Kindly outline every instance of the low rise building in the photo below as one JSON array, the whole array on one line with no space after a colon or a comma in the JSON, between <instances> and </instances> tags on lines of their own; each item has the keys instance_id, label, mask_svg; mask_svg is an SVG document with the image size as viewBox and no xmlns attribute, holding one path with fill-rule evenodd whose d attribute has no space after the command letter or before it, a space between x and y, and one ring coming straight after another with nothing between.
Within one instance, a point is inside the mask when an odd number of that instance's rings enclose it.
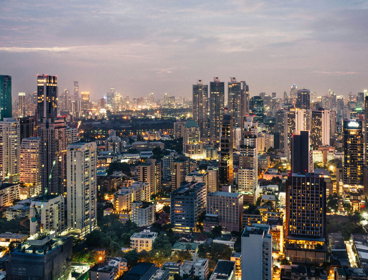
<instances>
[{"instance_id":1,"label":"low rise building","mask_svg":"<svg viewBox=\"0 0 368 280\"><path fill-rule=\"evenodd\" d=\"M130 240L131 248L136 250L137 252L146 251L151 251L153 247L153 243L157 237L158 234L155 232L151 232L146 230L141 232L135 233L131 236Z\"/></svg>"},{"instance_id":2,"label":"low rise building","mask_svg":"<svg viewBox=\"0 0 368 280\"><path fill-rule=\"evenodd\" d=\"M235 279L235 262L226 260L219 260L212 274L209 279L210 280L231 280Z\"/></svg>"},{"instance_id":3,"label":"low rise building","mask_svg":"<svg viewBox=\"0 0 368 280\"><path fill-rule=\"evenodd\" d=\"M203 280L207 279L209 273L208 260L209 259L201 259L200 258L190 261L186 261L181 265L180 270L180 276L183 277L187 276L190 277L198 277L199 280Z\"/></svg>"}]
</instances>

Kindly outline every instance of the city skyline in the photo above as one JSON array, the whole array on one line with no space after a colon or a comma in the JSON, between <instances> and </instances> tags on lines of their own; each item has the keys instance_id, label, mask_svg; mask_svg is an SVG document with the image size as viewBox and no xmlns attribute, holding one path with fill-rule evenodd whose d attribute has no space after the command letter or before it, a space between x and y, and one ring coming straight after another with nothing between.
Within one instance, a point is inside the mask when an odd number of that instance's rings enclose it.
<instances>
[{"instance_id":1,"label":"city skyline","mask_svg":"<svg viewBox=\"0 0 368 280\"><path fill-rule=\"evenodd\" d=\"M365 47L368 38L366 34L368 4L363 1L311 1L307 2L293 1L286 6L282 1L243 1L233 0L225 3L209 1L169 2L160 0L151 2L142 1L125 3L111 0L104 3L82 0L63 2L63 7L44 1L29 3L18 1L2 3L0 20L1 24L0 31L0 73L11 75L13 82L13 96L19 92L31 92L36 90L34 80L37 75L43 73L58 76L60 93L64 88L72 89L74 80L78 80L82 91L91 91L93 98L102 97L112 86L124 95L143 96L154 91L159 97L165 93L191 98L191 85L201 78L207 85L216 75L225 83L233 76L250 84L250 95L256 95L263 91L269 93L276 91L279 97L295 83L301 88L307 88L319 95L325 95L330 88L340 95L355 94L367 87L365 81L367 71L364 66L368 61L367 51Z\"/></svg>"}]
</instances>

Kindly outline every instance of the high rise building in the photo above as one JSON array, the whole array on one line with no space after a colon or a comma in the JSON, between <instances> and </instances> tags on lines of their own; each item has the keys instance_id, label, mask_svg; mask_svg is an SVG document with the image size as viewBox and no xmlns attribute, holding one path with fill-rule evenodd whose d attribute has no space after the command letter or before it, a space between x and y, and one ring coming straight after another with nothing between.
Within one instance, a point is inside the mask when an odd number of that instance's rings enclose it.
<instances>
[{"instance_id":1,"label":"high rise building","mask_svg":"<svg viewBox=\"0 0 368 280\"><path fill-rule=\"evenodd\" d=\"M83 112L87 112L90 108L90 92L88 91L85 91L81 92L81 109Z\"/></svg>"},{"instance_id":2,"label":"high rise building","mask_svg":"<svg viewBox=\"0 0 368 280\"><path fill-rule=\"evenodd\" d=\"M73 243L72 238L54 238L47 236L42 239L29 239L23 243L9 254L9 260L6 266L6 274L7 279L14 280L39 279L47 280L58 279L63 279L67 278L70 271L69 267L72 256L72 251Z\"/></svg>"},{"instance_id":3,"label":"high rise building","mask_svg":"<svg viewBox=\"0 0 368 280\"><path fill-rule=\"evenodd\" d=\"M316 111L312 111L311 130L311 136L310 134L311 142L311 147L313 150L317 150L321 146L329 146L330 144L330 111L328 110L320 110Z\"/></svg>"},{"instance_id":4,"label":"high rise building","mask_svg":"<svg viewBox=\"0 0 368 280\"><path fill-rule=\"evenodd\" d=\"M219 142L220 138L221 130L221 126L224 110L224 103L225 93L224 82L220 82L219 78L215 77L213 82L210 82L210 103L209 110L210 132L210 137L211 141L215 142Z\"/></svg>"},{"instance_id":5,"label":"high rise building","mask_svg":"<svg viewBox=\"0 0 368 280\"><path fill-rule=\"evenodd\" d=\"M301 174L292 173L288 179L286 189L286 224L285 222L286 255L290 258L292 262L303 263L324 263L326 255L326 248L325 244L326 238L326 184L323 178L319 175L311 173Z\"/></svg>"},{"instance_id":6,"label":"high rise building","mask_svg":"<svg viewBox=\"0 0 368 280\"><path fill-rule=\"evenodd\" d=\"M291 160L292 173L300 173L302 174L307 173L312 171L311 155L310 151L309 138L309 131L301 131L299 135L297 134L293 135L292 139Z\"/></svg>"},{"instance_id":7,"label":"high rise building","mask_svg":"<svg viewBox=\"0 0 368 280\"><path fill-rule=\"evenodd\" d=\"M38 123L53 123L57 116L57 77L48 75L39 75L37 78L37 117Z\"/></svg>"},{"instance_id":8,"label":"high rise building","mask_svg":"<svg viewBox=\"0 0 368 280\"><path fill-rule=\"evenodd\" d=\"M27 116L29 117L24 117L19 119L20 123L20 138L21 140L25 138L33 137L35 135L35 131L36 121L34 116Z\"/></svg>"},{"instance_id":9,"label":"high rise building","mask_svg":"<svg viewBox=\"0 0 368 280\"><path fill-rule=\"evenodd\" d=\"M264 101L261 96L252 96L254 97L250 98L249 107L249 111L250 109L251 113L259 117L263 117L264 115L265 110L264 105Z\"/></svg>"},{"instance_id":10,"label":"high rise building","mask_svg":"<svg viewBox=\"0 0 368 280\"><path fill-rule=\"evenodd\" d=\"M185 124L183 142L183 151L185 155L186 156L190 158L198 160L201 159L205 158L205 152L203 148L203 144L201 140L200 132L200 128L196 122L192 120L188 120Z\"/></svg>"},{"instance_id":11,"label":"high rise building","mask_svg":"<svg viewBox=\"0 0 368 280\"><path fill-rule=\"evenodd\" d=\"M18 116L19 118L26 117L26 93L24 92L19 92L18 95Z\"/></svg>"},{"instance_id":12,"label":"high rise building","mask_svg":"<svg viewBox=\"0 0 368 280\"><path fill-rule=\"evenodd\" d=\"M49 234L52 232L61 233L65 228L65 199L63 195L45 195L32 199L30 206L30 234L43 233Z\"/></svg>"},{"instance_id":13,"label":"high rise building","mask_svg":"<svg viewBox=\"0 0 368 280\"><path fill-rule=\"evenodd\" d=\"M89 143L76 143L68 145L67 160L67 223L68 227L79 231L81 235L85 235L93 231L97 225L97 178L96 171L97 157L96 142L91 142Z\"/></svg>"},{"instance_id":14,"label":"high rise building","mask_svg":"<svg viewBox=\"0 0 368 280\"><path fill-rule=\"evenodd\" d=\"M12 80L11 76L5 75L0 75L0 121L1 121L5 118L12 118Z\"/></svg>"},{"instance_id":15,"label":"high rise building","mask_svg":"<svg viewBox=\"0 0 368 280\"><path fill-rule=\"evenodd\" d=\"M41 180L42 192L45 194L58 193L60 192L58 180L57 155L58 149L55 134L55 121L57 117L57 77L48 75L39 75L37 78L37 111L38 135L41 140Z\"/></svg>"},{"instance_id":16,"label":"high rise building","mask_svg":"<svg viewBox=\"0 0 368 280\"><path fill-rule=\"evenodd\" d=\"M172 165L171 176L171 186L172 190L178 189L185 180L186 175L190 172L189 159L185 157L179 157L174 160Z\"/></svg>"},{"instance_id":17,"label":"high rise building","mask_svg":"<svg viewBox=\"0 0 368 280\"><path fill-rule=\"evenodd\" d=\"M28 138L24 138L21 143L20 150L20 181L24 183L25 185L30 186L34 186L39 188L41 184L41 166L40 155L41 147L40 142L41 144L40 138L36 137L32 137Z\"/></svg>"},{"instance_id":18,"label":"high rise building","mask_svg":"<svg viewBox=\"0 0 368 280\"><path fill-rule=\"evenodd\" d=\"M238 191L244 194L250 195L252 196L256 187L258 183L258 164L257 141L257 137L251 128L245 131L243 141L243 143L240 148L239 161L237 178L238 180Z\"/></svg>"},{"instance_id":19,"label":"high rise building","mask_svg":"<svg viewBox=\"0 0 368 280\"><path fill-rule=\"evenodd\" d=\"M219 223L223 230L231 232L231 231L235 231L239 232L242 228L243 201L243 195L239 193L219 192L208 193L207 200L207 209L206 214L216 215L218 217Z\"/></svg>"},{"instance_id":20,"label":"high rise building","mask_svg":"<svg viewBox=\"0 0 368 280\"><path fill-rule=\"evenodd\" d=\"M198 83L193 85L193 117L194 121L196 121L199 126L202 140L204 140L208 139L209 135L209 122L208 99L208 85L204 85L202 81L200 80L199 79Z\"/></svg>"},{"instance_id":21,"label":"high rise building","mask_svg":"<svg viewBox=\"0 0 368 280\"><path fill-rule=\"evenodd\" d=\"M296 104L295 103L296 108L304 109L309 110L310 108L310 90L306 89L301 89L297 91L297 95Z\"/></svg>"},{"instance_id":22,"label":"high rise building","mask_svg":"<svg viewBox=\"0 0 368 280\"><path fill-rule=\"evenodd\" d=\"M19 181L19 163L20 141L20 128L19 123L17 120L10 118L4 118L3 121L0 121L0 179L11 183Z\"/></svg>"},{"instance_id":23,"label":"high rise building","mask_svg":"<svg viewBox=\"0 0 368 280\"><path fill-rule=\"evenodd\" d=\"M233 119L235 127L243 127L243 118L249 111L249 86L244 81L238 82L233 76L228 84L228 107L229 113Z\"/></svg>"},{"instance_id":24,"label":"high rise building","mask_svg":"<svg viewBox=\"0 0 368 280\"><path fill-rule=\"evenodd\" d=\"M365 128L364 126L365 132L365 168L364 172L365 176L364 179L365 193L368 193L368 91L366 90L365 89L364 108L364 118Z\"/></svg>"},{"instance_id":25,"label":"high rise building","mask_svg":"<svg viewBox=\"0 0 368 280\"><path fill-rule=\"evenodd\" d=\"M234 138L233 133L234 129L233 128L233 120L231 115L227 114L223 116L221 129L220 148L219 176L220 184L224 185L228 184L232 184L234 179L233 155Z\"/></svg>"},{"instance_id":26,"label":"high rise building","mask_svg":"<svg viewBox=\"0 0 368 280\"><path fill-rule=\"evenodd\" d=\"M79 117L81 110L81 103L79 91L79 83L78 81L74 81L73 96L72 112L74 117Z\"/></svg>"},{"instance_id":27,"label":"high rise building","mask_svg":"<svg viewBox=\"0 0 368 280\"><path fill-rule=\"evenodd\" d=\"M364 146L363 125L361 120L350 119L352 120L344 120L343 125L343 139L344 153L343 176L343 181L344 185L355 186L363 186L364 166Z\"/></svg>"},{"instance_id":28,"label":"high rise building","mask_svg":"<svg viewBox=\"0 0 368 280\"><path fill-rule=\"evenodd\" d=\"M172 230L180 232L190 232L196 230L198 221L200 216L205 212L206 206L207 186L203 183L188 183L175 190L171 194L171 223L174 227Z\"/></svg>"},{"instance_id":29,"label":"high rise building","mask_svg":"<svg viewBox=\"0 0 368 280\"><path fill-rule=\"evenodd\" d=\"M135 201L131 203L132 212L131 213L131 220L139 227L144 227L151 226L155 221L155 205L152 203L144 201Z\"/></svg>"},{"instance_id":30,"label":"high rise building","mask_svg":"<svg viewBox=\"0 0 368 280\"><path fill-rule=\"evenodd\" d=\"M153 194L158 193L161 187L161 166L159 162L158 162L154 159L149 159L142 163L137 166L138 177L138 181L142 182L146 182L149 183L150 187L150 193Z\"/></svg>"},{"instance_id":31,"label":"high rise building","mask_svg":"<svg viewBox=\"0 0 368 280\"><path fill-rule=\"evenodd\" d=\"M270 280L272 279L272 236L270 233L270 229L269 225L259 224L254 224L251 226L247 226L242 234L241 239L241 248L242 260L241 264L242 270L242 280L251 280L255 279Z\"/></svg>"}]
</instances>

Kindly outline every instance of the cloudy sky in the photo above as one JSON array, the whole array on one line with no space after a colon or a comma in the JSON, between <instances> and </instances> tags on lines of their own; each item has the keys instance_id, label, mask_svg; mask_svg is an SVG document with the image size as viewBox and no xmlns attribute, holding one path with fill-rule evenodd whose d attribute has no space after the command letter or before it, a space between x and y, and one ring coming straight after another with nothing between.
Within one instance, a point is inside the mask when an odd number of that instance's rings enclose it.
<instances>
[{"instance_id":1,"label":"cloudy sky","mask_svg":"<svg viewBox=\"0 0 368 280\"><path fill-rule=\"evenodd\" d=\"M301 87L306 87L320 94L325 94L329 88L340 94L355 93L368 86L368 0L225 0L53 0L0 0L0 73L13 75L14 92L35 90L35 77L38 73L57 74L61 89L72 88L73 80L79 80L81 90L89 90L94 97L101 97L111 86L126 95L142 96L152 91L159 95L166 92L173 95L190 97L192 84L198 79L209 81L215 76L227 82L232 75L248 82L252 94L276 91L279 96L294 83Z\"/></svg>"}]
</instances>

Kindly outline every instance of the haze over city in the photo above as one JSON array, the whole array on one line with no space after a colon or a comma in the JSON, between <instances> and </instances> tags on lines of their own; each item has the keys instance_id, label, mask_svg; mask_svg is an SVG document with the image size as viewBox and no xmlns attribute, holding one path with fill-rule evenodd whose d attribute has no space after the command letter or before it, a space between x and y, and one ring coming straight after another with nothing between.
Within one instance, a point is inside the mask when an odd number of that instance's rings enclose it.
<instances>
[{"instance_id":1,"label":"haze over city","mask_svg":"<svg viewBox=\"0 0 368 280\"><path fill-rule=\"evenodd\" d=\"M310 89L320 95L325 94L331 89L340 94L356 93L366 87L368 52L367 48L368 6L367 1L288 1L287 6L284 1L271 0L253 1L244 0L216 1L118 1L114 0L100 1L1 1L0 12L0 73L13 75L13 94L22 91L30 92L35 90L35 79L37 74L47 73L58 76L60 91L66 88L72 89L74 80L78 80L82 90L89 90L94 98L102 97L112 86L124 95L143 96L151 92L161 95L166 92L172 95L190 98L192 84L197 80L210 81L215 75L227 82L232 75L248 82L252 96L261 92L277 92L279 96L293 84Z\"/></svg>"}]
</instances>

